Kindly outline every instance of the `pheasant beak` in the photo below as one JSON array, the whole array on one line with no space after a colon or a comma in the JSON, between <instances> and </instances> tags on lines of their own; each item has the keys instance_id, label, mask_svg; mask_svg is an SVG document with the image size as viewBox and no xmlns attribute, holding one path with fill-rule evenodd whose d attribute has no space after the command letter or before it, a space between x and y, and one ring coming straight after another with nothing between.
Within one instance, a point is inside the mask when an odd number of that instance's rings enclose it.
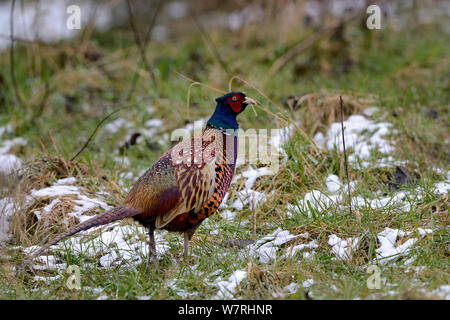
<instances>
[{"instance_id":1,"label":"pheasant beak","mask_svg":"<svg viewBox=\"0 0 450 320\"><path fill-rule=\"evenodd\" d=\"M257 101L249 97L246 97L244 101L244 104L249 105L247 104L256 105L257 102L255 102Z\"/></svg>"}]
</instances>

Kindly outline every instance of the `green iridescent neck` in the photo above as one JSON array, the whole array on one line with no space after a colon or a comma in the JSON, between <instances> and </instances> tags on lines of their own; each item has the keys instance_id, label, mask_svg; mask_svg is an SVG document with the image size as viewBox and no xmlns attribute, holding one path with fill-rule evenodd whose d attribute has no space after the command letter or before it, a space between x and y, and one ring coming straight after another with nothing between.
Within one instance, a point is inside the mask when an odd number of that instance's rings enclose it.
<instances>
[{"instance_id":1,"label":"green iridescent neck","mask_svg":"<svg viewBox=\"0 0 450 320\"><path fill-rule=\"evenodd\" d=\"M236 136L238 135L238 128L233 128L229 126L228 126L222 122L218 121L213 121L215 120L211 119L207 122L207 126L209 126L217 130L218 130L227 135L231 135Z\"/></svg>"}]
</instances>

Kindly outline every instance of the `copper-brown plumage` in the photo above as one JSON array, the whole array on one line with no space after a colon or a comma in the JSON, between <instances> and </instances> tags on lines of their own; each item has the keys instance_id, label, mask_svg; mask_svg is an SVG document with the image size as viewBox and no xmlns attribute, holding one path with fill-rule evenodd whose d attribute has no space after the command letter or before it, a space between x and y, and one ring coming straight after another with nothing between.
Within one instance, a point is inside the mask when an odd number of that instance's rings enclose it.
<instances>
[{"instance_id":1,"label":"copper-brown plumage","mask_svg":"<svg viewBox=\"0 0 450 320\"><path fill-rule=\"evenodd\" d=\"M188 245L195 231L203 220L215 213L221 203L230 184L234 173L237 150L237 137L235 133L237 127L236 116L245 109L247 101L244 94L239 92L232 92L217 99L218 104L214 113L203 131L190 139L184 140L163 154L137 181L131 189L122 205L90 219L74 227L57 237L35 252L25 263L26 264L38 256L52 245L77 232L132 216L138 222L149 229L149 239L150 254L157 262L154 236L154 229L165 229L169 231L183 232L185 236L185 258L188 250Z\"/></svg>"}]
</instances>

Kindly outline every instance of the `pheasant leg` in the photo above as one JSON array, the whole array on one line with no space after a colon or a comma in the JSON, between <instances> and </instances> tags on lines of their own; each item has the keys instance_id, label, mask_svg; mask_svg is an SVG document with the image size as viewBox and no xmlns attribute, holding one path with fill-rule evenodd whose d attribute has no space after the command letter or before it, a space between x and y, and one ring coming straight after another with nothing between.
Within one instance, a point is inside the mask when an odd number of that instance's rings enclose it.
<instances>
[{"instance_id":1,"label":"pheasant leg","mask_svg":"<svg viewBox=\"0 0 450 320\"><path fill-rule=\"evenodd\" d=\"M158 266L158 260L156 252L156 245L154 235L154 228L150 227L149 228L149 251L148 255L147 264L150 265L151 261L152 258L155 265L156 266Z\"/></svg>"}]
</instances>

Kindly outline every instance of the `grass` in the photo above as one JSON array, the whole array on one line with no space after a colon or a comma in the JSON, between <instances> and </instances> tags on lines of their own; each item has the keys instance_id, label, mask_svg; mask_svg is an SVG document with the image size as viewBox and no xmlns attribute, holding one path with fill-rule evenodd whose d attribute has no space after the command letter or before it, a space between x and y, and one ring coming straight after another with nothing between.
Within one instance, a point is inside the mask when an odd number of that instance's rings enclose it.
<instances>
[{"instance_id":1,"label":"grass","mask_svg":"<svg viewBox=\"0 0 450 320\"><path fill-rule=\"evenodd\" d=\"M347 206L335 204L324 212L310 207L305 212L288 216L287 204L301 200L311 190L326 190L324 182L328 174L336 174L344 182L344 156L336 151L317 150L299 131L285 146L288 161L275 176L258 178L254 189L271 195L264 204L257 207L256 235L259 239L279 228L297 234L309 232L308 240L300 238L283 245L281 251L298 244L316 240L318 246L312 259L303 259L300 253L289 259L279 254L273 263L264 264L234 248L226 248L221 244L228 239L252 239L252 210L247 206L231 221L215 215L201 225L193 239L187 265L181 265L182 240L180 235L161 232L170 247L161 257L159 273L143 263L124 262L110 268L99 267L100 256L116 249L105 247L95 258L85 253L76 254L69 244L56 254L60 262L81 267L82 290L69 290L65 284L69 275L62 273L55 281L36 281L30 273L14 278L10 267L18 264L25 257L17 245L41 245L49 235L61 232L66 227L53 225L44 231L36 222L15 221L14 236L2 250L0 273L0 297L6 299L94 299L104 296L116 299L134 299L144 296L154 299L208 299L216 296L218 276L224 281L237 269L247 271L247 276L237 288L235 295L243 299L271 299L293 281L300 285L297 291L283 297L291 299L393 299L440 298L431 291L448 283L448 205L448 195L437 196L433 191L434 184L445 179L445 174L437 174L432 168L449 169L449 60L450 42L442 40L443 35L430 27L406 30L400 34L388 29L377 31L367 45L366 32L351 24L345 29L351 36L351 45L337 44L353 58L348 71L340 69L344 56L331 54L325 40L291 62L271 77L267 76L272 62L298 40L293 31L285 31L282 42L278 40L276 31L248 26L244 37L213 29L211 34L228 68L260 89L278 105L268 102L261 94L237 80L233 82L233 90L243 90L264 103L265 107L280 116L299 122L302 130L312 137L318 131L325 132L330 123L338 120L337 104L339 93L344 95L346 117L373 105L380 107L373 119L392 123L396 133L389 137L396 148L394 158L407 161L407 168L414 178L412 185L400 187L408 194L412 209L406 211L389 204L381 208L364 207L351 216ZM17 106L8 73L2 72L6 85L0 87L3 100L0 122L13 124L13 136L25 137L27 146L11 151L21 156L34 171L36 180L29 177L19 183L22 194L49 185L62 177L77 176L79 185L92 193L107 187L109 205L117 205L140 173L151 165L170 145L169 141L158 143L163 134L211 114L213 99L219 94L198 85L191 88L189 119L186 107L189 82L178 73L225 91L231 77L225 73L197 34L161 43L153 43L147 54L155 67L162 90L155 92L148 74L139 64L139 54L128 31L121 29L95 35L84 44L100 50L103 58L93 62L77 49L78 39L49 46L21 45L16 48L16 75L20 92L27 103L24 110ZM367 266L374 263L375 251L380 245L376 235L387 227L408 231L429 227L435 232L420 238L406 257L379 267L382 281L381 289L368 289ZM395 168L366 168L358 170L349 167L351 180L358 183L352 196L373 199L383 194L393 195L386 185L392 178ZM112 117L110 122L122 117L134 126L111 134L101 129L87 149L65 171L62 164L51 168L49 158L60 159L65 163L79 150L99 121L107 114L124 105L133 105ZM349 261L334 260L327 239L333 233L341 238L360 237L359 246ZM287 125L259 109L257 117L249 110L239 118L242 128L273 128ZM146 120L163 119L163 126L151 137L143 137L142 141L120 152L120 148L131 133L142 131ZM300 96L312 94L294 110L282 104L289 95ZM130 221L124 221L133 238L146 239L145 231ZM242 185L241 180L231 186L230 203L236 198ZM9 70L9 54L0 53L0 64ZM132 94L128 97L136 70L139 76ZM58 276L56 271L42 270L37 275ZM314 279L314 284L307 289L301 285L307 279ZM409 266L403 262L412 256L416 258ZM114 159L124 157L129 160L129 164ZM93 245L92 239L86 239L85 246ZM146 257L142 249L138 254L145 261Z\"/></svg>"}]
</instances>

